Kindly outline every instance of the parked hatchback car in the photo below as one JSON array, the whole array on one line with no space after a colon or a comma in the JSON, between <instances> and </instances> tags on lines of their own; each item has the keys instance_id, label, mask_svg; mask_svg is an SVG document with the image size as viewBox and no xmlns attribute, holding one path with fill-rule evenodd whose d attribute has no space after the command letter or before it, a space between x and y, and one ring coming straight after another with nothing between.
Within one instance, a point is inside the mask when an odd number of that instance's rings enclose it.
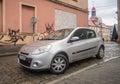
<instances>
[{"instance_id":1,"label":"parked hatchback car","mask_svg":"<svg viewBox=\"0 0 120 84\"><path fill-rule=\"evenodd\" d=\"M24 67L33 70L50 69L51 72L57 74L65 72L69 64L70 63L93 56L95 56L100 59L104 57L104 43L102 39L95 31L88 28L82 27L77 27L79 28L69 29L65 29L57 30L53 33L43 38L43 40L38 41L31 43L28 44L23 46L20 50L18 56L18 62Z\"/></svg>"}]
</instances>

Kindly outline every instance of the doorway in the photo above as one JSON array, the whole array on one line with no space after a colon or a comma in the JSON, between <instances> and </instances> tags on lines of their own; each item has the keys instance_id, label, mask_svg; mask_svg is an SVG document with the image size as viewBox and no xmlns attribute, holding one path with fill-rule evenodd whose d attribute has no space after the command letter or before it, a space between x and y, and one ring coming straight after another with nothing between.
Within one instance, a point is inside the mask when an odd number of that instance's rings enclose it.
<instances>
[{"instance_id":1,"label":"doorway","mask_svg":"<svg viewBox=\"0 0 120 84\"><path fill-rule=\"evenodd\" d=\"M26 5L22 5L22 32L25 33L32 33L33 31L33 27L31 23L31 18L35 16L35 7L28 6Z\"/></svg>"}]
</instances>

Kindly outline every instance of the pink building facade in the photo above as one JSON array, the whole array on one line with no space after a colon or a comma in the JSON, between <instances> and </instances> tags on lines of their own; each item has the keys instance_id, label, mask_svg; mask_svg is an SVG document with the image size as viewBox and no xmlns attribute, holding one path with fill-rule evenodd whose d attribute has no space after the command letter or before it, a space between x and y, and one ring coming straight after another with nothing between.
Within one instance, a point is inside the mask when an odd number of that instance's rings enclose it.
<instances>
[{"instance_id":1,"label":"pink building facade","mask_svg":"<svg viewBox=\"0 0 120 84\"><path fill-rule=\"evenodd\" d=\"M7 33L9 28L10 29L16 30L19 29L21 33L32 33L33 31L33 27L31 22L31 18L34 17L38 18L37 19L37 22L35 26L35 33L44 32L45 30L45 26L46 24L53 25L55 29L71 27L83 26L87 26L88 24L88 20L87 3L88 5L87 0L79 0L85 2L81 2L80 5L82 4L83 6L83 8L78 7L74 5L68 4L65 3L67 2L63 2L60 0L26 0L0 0L0 33ZM72 0L70 0L74 3L79 3ZM84 4L86 5L83 5Z\"/></svg>"}]
</instances>

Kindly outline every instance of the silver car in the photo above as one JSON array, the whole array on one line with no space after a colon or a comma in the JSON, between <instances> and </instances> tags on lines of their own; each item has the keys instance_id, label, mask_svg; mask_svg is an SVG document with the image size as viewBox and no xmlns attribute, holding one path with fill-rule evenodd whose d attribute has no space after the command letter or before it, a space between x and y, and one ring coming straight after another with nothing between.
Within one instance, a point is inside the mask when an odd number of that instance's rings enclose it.
<instances>
[{"instance_id":1,"label":"silver car","mask_svg":"<svg viewBox=\"0 0 120 84\"><path fill-rule=\"evenodd\" d=\"M67 68L69 65L69 63L83 59L93 56L95 56L99 59L103 58L104 56L104 43L101 37L97 35L97 34L95 31L88 28L82 27L76 27L78 28L70 29L64 29L58 30L43 38L42 40L31 43L28 44L23 46L20 50L18 56L18 60L19 64L26 68L33 70L49 69L52 73L61 74L59 73L64 73Z\"/></svg>"}]
</instances>

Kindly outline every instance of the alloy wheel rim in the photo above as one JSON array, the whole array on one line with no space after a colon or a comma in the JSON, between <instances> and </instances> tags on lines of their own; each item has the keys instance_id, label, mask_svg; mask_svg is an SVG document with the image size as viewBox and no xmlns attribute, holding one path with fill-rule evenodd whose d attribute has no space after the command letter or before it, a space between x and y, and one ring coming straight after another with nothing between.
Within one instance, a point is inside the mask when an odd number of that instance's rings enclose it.
<instances>
[{"instance_id":1,"label":"alloy wheel rim","mask_svg":"<svg viewBox=\"0 0 120 84\"><path fill-rule=\"evenodd\" d=\"M100 57L104 57L104 51L101 47L100 52Z\"/></svg>"},{"instance_id":2,"label":"alloy wheel rim","mask_svg":"<svg viewBox=\"0 0 120 84\"><path fill-rule=\"evenodd\" d=\"M60 57L56 57L56 59L55 57L52 63L52 69L56 72L61 72L65 69L66 65L66 62L64 58Z\"/></svg>"}]
</instances>

